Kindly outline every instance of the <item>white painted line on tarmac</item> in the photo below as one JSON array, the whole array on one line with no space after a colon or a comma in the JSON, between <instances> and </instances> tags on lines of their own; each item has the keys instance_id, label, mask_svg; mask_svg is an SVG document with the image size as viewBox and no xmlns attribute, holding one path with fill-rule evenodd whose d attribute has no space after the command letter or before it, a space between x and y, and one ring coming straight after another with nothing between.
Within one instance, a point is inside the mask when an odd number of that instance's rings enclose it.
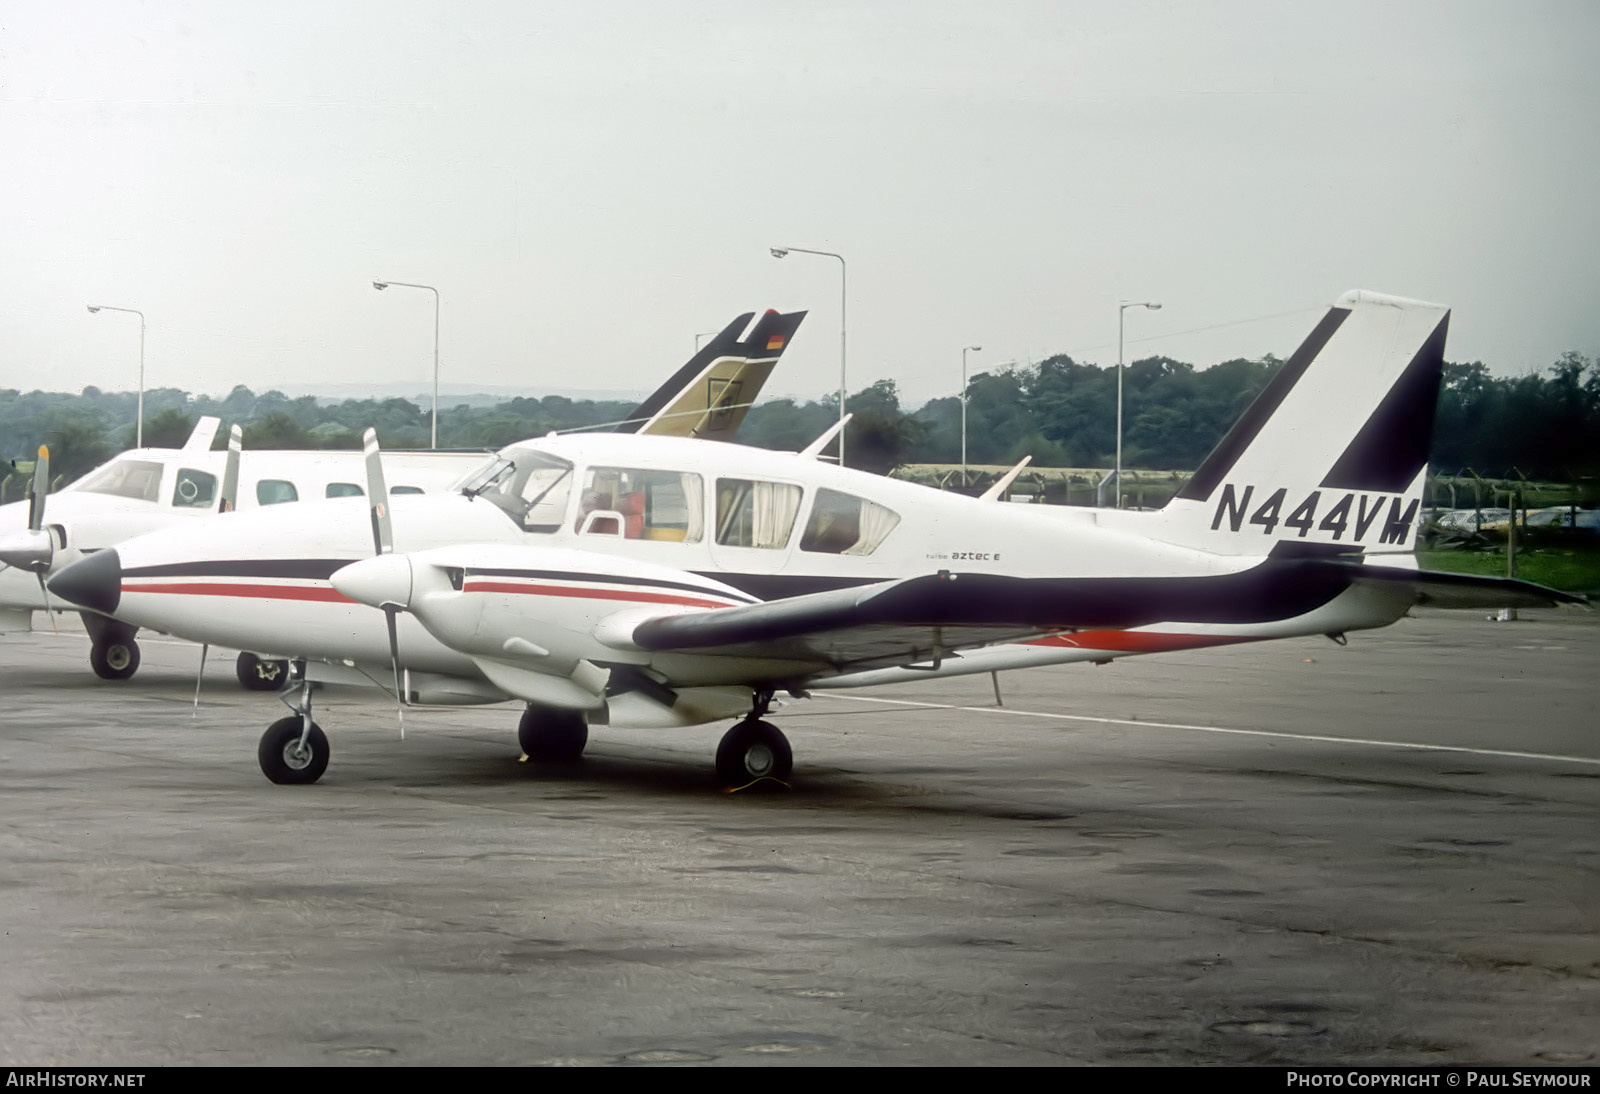
<instances>
[{"instance_id":1,"label":"white painted line on tarmac","mask_svg":"<svg viewBox=\"0 0 1600 1094\"><path fill-rule=\"evenodd\" d=\"M976 707L835 693L828 697L863 702L949 710L980 714L994 714L1145 728L1155 728L1283 739L1290 741L1329 743L1549 761L1600 767L1600 758L1592 758L1508 750L1499 750L1409 742L1403 742L1222 727L1019 710L1012 708L989 706Z\"/></svg>"}]
</instances>

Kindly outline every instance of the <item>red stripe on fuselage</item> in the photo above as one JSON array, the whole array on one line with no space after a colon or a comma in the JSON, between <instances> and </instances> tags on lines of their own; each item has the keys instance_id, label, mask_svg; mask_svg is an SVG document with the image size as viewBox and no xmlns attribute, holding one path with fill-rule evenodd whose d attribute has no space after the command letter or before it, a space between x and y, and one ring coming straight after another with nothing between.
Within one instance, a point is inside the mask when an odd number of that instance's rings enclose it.
<instances>
[{"instance_id":1,"label":"red stripe on fuselage","mask_svg":"<svg viewBox=\"0 0 1600 1094\"><path fill-rule=\"evenodd\" d=\"M499 592L503 593L610 600L713 608L734 607L734 603L709 600L674 594L639 591L481 581L469 581L464 584L463 592Z\"/></svg>"},{"instance_id":2,"label":"red stripe on fuselage","mask_svg":"<svg viewBox=\"0 0 1600 1094\"><path fill-rule=\"evenodd\" d=\"M356 604L331 587L216 583L138 584L123 583L122 593L157 593L330 602Z\"/></svg>"},{"instance_id":3,"label":"red stripe on fuselage","mask_svg":"<svg viewBox=\"0 0 1600 1094\"><path fill-rule=\"evenodd\" d=\"M1057 635L1021 643L1030 646L1063 647L1141 653L1164 652L1254 641L1259 639L1253 637L1237 636L1201 635L1113 630L1079 632L1071 635Z\"/></svg>"}]
</instances>

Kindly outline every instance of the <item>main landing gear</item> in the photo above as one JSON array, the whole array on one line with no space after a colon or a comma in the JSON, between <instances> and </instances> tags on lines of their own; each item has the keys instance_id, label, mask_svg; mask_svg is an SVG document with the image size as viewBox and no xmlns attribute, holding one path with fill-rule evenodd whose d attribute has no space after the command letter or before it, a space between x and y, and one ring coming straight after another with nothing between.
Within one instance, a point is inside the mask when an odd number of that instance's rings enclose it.
<instances>
[{"instance_id":1,"label":"main landing gear","mask_svg":"<svg viewBox=\"0 0 1600 1094\"><path fill-rule=\"evenodd\" d=\"M793 764L792 748L783 733L770 723L760 719L768 712L773 694L770 688L757 691L751 713L727 732L719 744L716 755L716 768L719 779L730 789L745 789L767 780L782 783L790 775Z\"/></svg>"},{"instance_id":2,"label":"main landing gear","mask_svg":"<svg viewBox=\"0 0 1600 1094\"><path fill-rule=\"evenodd\" d=\"M108 680L124 680L133 676L140 665L140 651L135 639L137 628L96 614L85 612L80 614L93 644L89 658L92 669L100 678Z\"/></svg>"},{"instance_id":3,"label":"main landing gear","mask_svg":"<svg viewBox=\"0 0 1600 1094\"><path fill-rule=\"evenodd\" d=\"M518 723L518 741L523 753L529 760L548 763L571 763L580 759L587 743L588 727L582 712L529 704Z\"/></svg>"},{"instance_id":4,"label":"main landing gear","mask_svg":"<svg viewBox=\"0 0 1600 1094\"><path fill-rule=\"evenodd\" d=\"M236 662L236 675L241 685L248 690L267 691L280 689L289 680L289 664L288 660L263 659L252 653L240 652Z\"/></svg>"},{"instance_id":5,"label":"main landing gear","mask_svg":"<svg viewBox=\"0 0 1600 1094\"><path fill-rule=\"evenodd\" d=\"M290 785L315 783L326 770L330 754L329 743L323 731L311 718L313 683L305 679L303 671L298 703L286 694L280 697L294 713L271 724L261 738L258 749L258 760L264 774L273 783Z\"/></svg>"}]
</instances>

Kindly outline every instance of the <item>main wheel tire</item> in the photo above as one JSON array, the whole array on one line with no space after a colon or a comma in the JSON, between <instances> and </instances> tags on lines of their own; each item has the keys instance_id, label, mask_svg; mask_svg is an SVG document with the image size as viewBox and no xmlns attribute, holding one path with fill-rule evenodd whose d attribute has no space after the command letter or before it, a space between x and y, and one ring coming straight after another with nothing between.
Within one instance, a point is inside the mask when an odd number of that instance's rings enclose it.
<instances>
[{"instance_id":1,"label":"main wheel tire","mask_svg":"<svg viewBox=\"0 0 1600 1094\"><path fill-rule=\"evenodd\" d=\"M258 749L258 760L263 772L269 780L277 784L294 785L315 783L322 775L328 764L330 752L328 740L318 725L313 722L302 751L299 746L304 720L298 715L290 715L271 724L263 734Z\"/></svg>"},{"instance_id":2,"label":"main wheel tire","mask_svg":"<svg viewBox=\"0 0 1600 1094\"><path fill-rule=\"evenodd\" d=\"M264 659L247 652L240 652L236 662L236 675L241 685L248 690L266 691L279 689L287 682L289 675L289 663L285 660L274 660Z\"/></svg>"},{"instance_id":3,"label":"main wheel tire","mask_svg":"<svg viewBox=\"0 0 1600 1094\"><path fill-rule=\"evenodd\" d=\"M792 748L783 733L770 723L747 718L730 729L721 740L716 754L716 769L720 780L729 787L743 787L764 778L783 780L789 776L793 765Z\"/></svg>"},{"instance_id":4,"label":"main wheel tire","mask_svg":"<svg viewBox=\"0 0 1600 1094\"><path fill-rule=\"evenodd\" d=\"M581 712L529 705L520 719L518 729L519 744L524 754L534 761L552 763L570 763L580 759L587 743L588 733L587 724Z\"/></svg>"},{"instance_id":5,"label":"main wheel tire","mask_svg":"<svg viewBox=\"0 0 1600 1094\"><path fill-rule=\"evenodd\" d=\"M104 680L123 680L133 676L140 665L140 652L137 643L131 639L96 642L91 649L90 664L96 674Z\"/></svg>"}]
</instances>

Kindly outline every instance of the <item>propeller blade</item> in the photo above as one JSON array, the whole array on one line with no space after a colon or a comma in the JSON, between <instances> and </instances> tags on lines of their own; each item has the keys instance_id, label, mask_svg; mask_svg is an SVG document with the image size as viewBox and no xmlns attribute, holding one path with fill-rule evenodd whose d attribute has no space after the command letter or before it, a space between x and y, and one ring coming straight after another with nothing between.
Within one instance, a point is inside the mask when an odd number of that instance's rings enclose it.
<instances>
[{"instance_id":1,"label":"propeller blade","mask_svg":"<svg viewBox=\"0 0 1600 1094\"><path fill-rule=\"evenodd\" d=\"M51 621L53 632L59 633L52 601L49 594L43 570L35 570L35 576L38 582L45 605L46 612Z\"/></svg>"},{"instance_id":2,"label":"propeller blade","mask_svg":"<svg viewBox=\"0 0 1600 1094\"><path fill-rule=\"evenodd\" d=\"M29 491L29 516L28 527L32 532L42 529L46 500L49 487L49 454L47 446L39 446L33 479Z\"/></svg>"},{"instance_id":3,"label":"propeller blade","mask_svg":"<svg viewBox=\"0 0 1600 1094\"><path fill-rule=\"evenodd\" d=\"M234 423L230 431L219 512L231 512L237 509L239 469L242 450L242 428Z\"/></svg>"},{"instance_id":4,"label":"propeller blade","mask_svg":"<svg viewBox=\"0 0 1600 1094\"><path fill-rule=\"evenodd\" d=\"M387 626L394 680L394 692L398 710L402 739L404 734L403 711L406 704L401 687L397 624L398 607L385 606L383 610Z\"/></svg>"},{"instance_id":5,"label":"propeller blade","mask_svg":"<svg viewBox=\"0 0 1600 1094\"><path fill-rule=\"evenodd\" d=\"M367 484L367 491L370 502L375 551L379 555L393 553L393 535L388 505L389 498L383 473L381 453L374 428L368 427L363 437Z\"/></svg>"}]
</instances>

